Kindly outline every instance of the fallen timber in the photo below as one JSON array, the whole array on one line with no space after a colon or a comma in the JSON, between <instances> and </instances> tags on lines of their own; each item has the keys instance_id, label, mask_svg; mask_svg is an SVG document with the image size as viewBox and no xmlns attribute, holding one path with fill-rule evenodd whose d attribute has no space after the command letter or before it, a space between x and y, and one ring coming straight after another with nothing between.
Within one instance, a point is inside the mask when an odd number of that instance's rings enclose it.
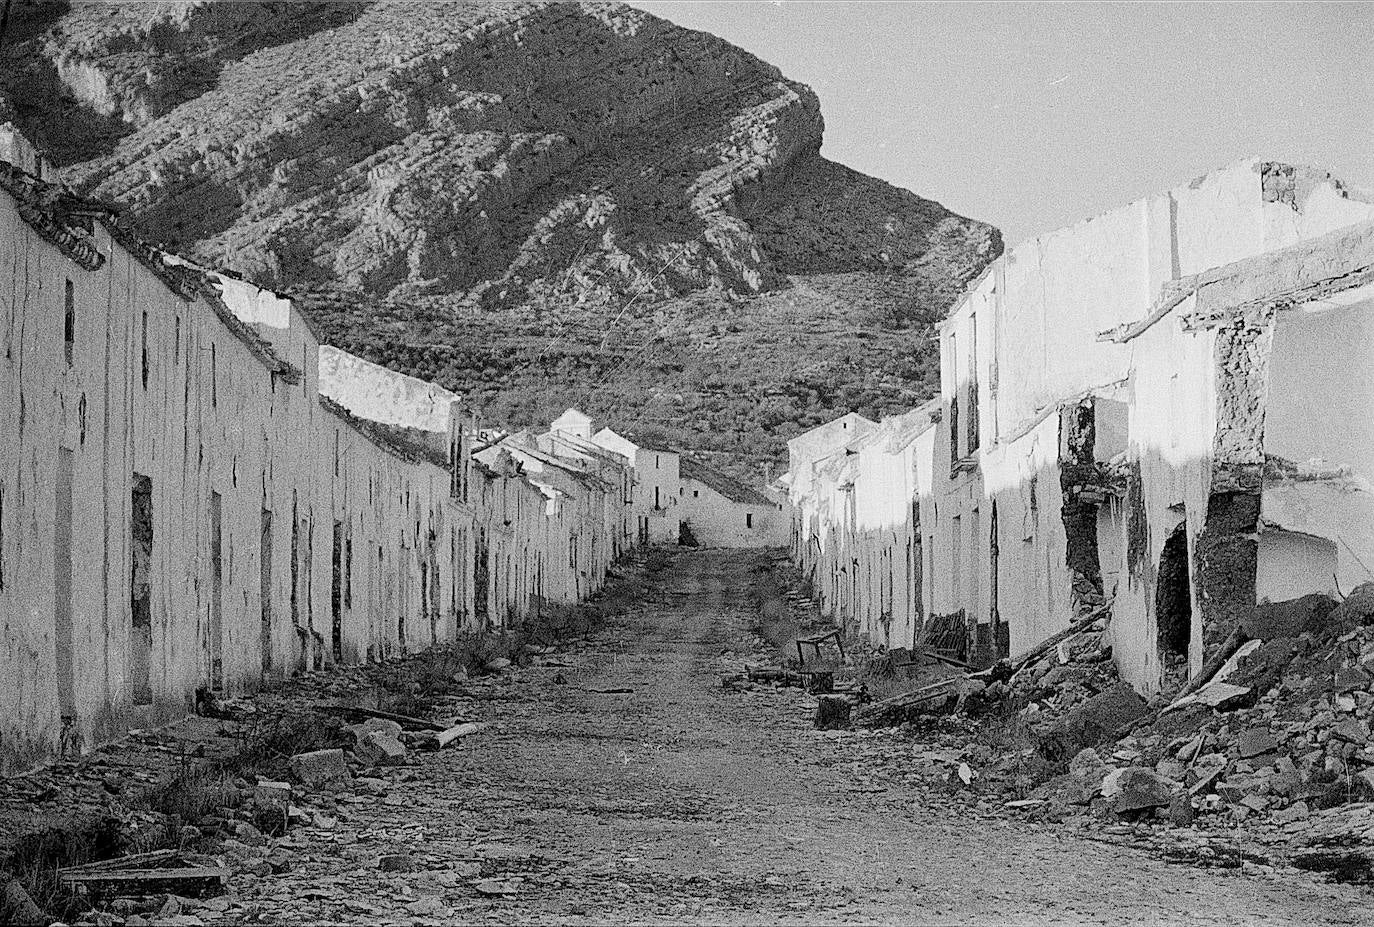
<instances>
[{"instance_id":1,"label":"fallen timber","mask_svg":"<svg viewBox=\"0 0 1374 927\"><path fill-rule=\"evenodd\" d=\"M952 699L956 699L956 708L970 696L981 692L992 682L1008 679L1065 641L1086 631L1111 610L1109 602L1078 619L1067 627L1014 658L999 661L987 669L950 676L914 690L875 702L861 709L854 718L856 724L865 727L880 727L904 721L910 711L930 703L945 703Z\"/></svg>"},{"instance_id":2,"label":"fallen timber","mask_svg":"<svg viewBox=\"0 0 1374 927\"><path fill-rule=\"evenodd\" d=\"M189 897L196 897L222 892L227 884L228 870L222 867L184 860L178 850L166 849L114 858L58 870L58 881L69 888L81 888L96 898L134 895L171 894Z\"/></svg>"},{"instance_id":3,"label":"fallen timber","mask_svg":"<svg viewBox=\"0 0 1374 927\"><path fill-rule=\"evenodd\" d=\"M448 746L452 743L464 737L479 733L487 726L479 722L464 722L456 725L438 733L427 737L422 743L423 748L430 750L440 750Z\"/></svg>"},{"instance_id":4,"label":"fallen timber","mask_svg":"<svg viewBox=\"0 0 1374 927\"><path fill-rule=\"evenodd\" d=\"M188 868L75 871L64 871L58 876L61 882L71 887L80 886L95 896L169 894L197 897L222 891L227 881L227 870L217 867L186 867Z\"/></svg>"},{"instance_id":5,"label":"fallen timber","mask_svg":"<svg viewBox=\"0 0 1374 927\"><path fill-rule=\"evenodd\" d=\"M1112 603L1108 602L1076 620L1066 628L1044 640L1015 658L1000 660L987 669L968 674L972 678L991 680L1011 678L1018 672L1060 644L1086 631L1098 620L1110 612Z\"/></svg>"}]
</instances>

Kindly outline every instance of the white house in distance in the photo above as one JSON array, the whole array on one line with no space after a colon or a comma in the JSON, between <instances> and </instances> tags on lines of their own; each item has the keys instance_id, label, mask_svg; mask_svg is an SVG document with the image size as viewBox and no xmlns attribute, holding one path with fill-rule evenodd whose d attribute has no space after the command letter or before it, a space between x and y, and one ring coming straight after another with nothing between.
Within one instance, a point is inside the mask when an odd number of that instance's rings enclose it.
<instances>
[{"instance_id":1,"label":"white house in distance","mask_svg":"<svg viewBox=\"0 0 1374 927\"><path fill-rule=\"evenodd\" d=\"M636 516L636 533L639 543L678 543L680 527L678 504L680 496L679 453L664 448L645 444L642 440L625 437L606 427L595 433L590 439L597 445L628 458L637 476L632 508Z\"/></svg>"},{"instance_id":2,"label":"white house in distance","mask_svg":"<svg viewBox=\"0 0 1374 927\"><path fill-rule=\"evenodd\" d=\"M790 538L790 520L783 503L737 481L723 473L688 457L680 460L681 494L680 519L692 539L700 546L743 548L785 546Z\"/></svg>"},{"instance_id":3,"label":"white house in distance","mask_svg":"<svg viewBox=\"0 0 1374 927\"><path fill-rule=\"evenodd\" d=\"M836 449L877 428L878 424L857 413L849 413L841 417L813 428L788 440L789 460L789 472L795 472L812 462L828 456Z\"/></svg>"}]
</instances>

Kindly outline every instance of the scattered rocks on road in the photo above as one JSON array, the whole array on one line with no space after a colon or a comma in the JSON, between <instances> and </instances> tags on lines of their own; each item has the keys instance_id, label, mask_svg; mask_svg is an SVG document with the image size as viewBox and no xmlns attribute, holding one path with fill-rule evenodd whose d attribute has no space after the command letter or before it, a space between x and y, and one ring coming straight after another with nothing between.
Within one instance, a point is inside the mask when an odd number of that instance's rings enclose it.
<instances>
[{"instance_id":1,"label":"scattered rocks on road","mask_svg":"<svg viewBox=\"0 0 1374 927\"><path fill-rule=\"evenodd\" d=\"M308 787L317 789L347 787L352 779L346 764L343 749L323 749L294 755L290 758L289 765L292 774Z\"/></svg>"}]
</instances>

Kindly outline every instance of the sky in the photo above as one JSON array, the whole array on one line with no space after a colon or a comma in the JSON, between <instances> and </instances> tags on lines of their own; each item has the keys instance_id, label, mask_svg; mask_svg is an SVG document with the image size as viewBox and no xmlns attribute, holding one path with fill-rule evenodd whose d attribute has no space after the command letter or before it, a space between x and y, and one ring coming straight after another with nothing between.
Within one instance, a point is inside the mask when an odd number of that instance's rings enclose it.
<instances>
[{"instance_id":1,"label":"sky","mask_svg":"<svg viewBox=\"0 0 1374 927\"><path fill-rule=\"evenodd\" d=\"M630 0L633 5L689 28L705 30L748 50L817 92L827 126L822 155L1000 227L1009 245L1182 183L1230 162L1252 155L1319 165L1355 187L1374 188L1374 3L1033 4L975 3Z\"/></svg>"}]
</instances>

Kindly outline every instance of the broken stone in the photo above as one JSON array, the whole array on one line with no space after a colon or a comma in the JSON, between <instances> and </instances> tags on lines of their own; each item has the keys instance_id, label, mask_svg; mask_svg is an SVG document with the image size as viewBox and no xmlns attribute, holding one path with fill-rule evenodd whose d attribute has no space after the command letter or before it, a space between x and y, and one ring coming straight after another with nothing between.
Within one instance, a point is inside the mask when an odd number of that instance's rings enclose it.
<instances>
[{"instance_id":1,"label":"broken stone","mask_svg":"<svg viewBox=\"0 0 1374 927\"><path fill-rule=\"evenodd\" d=\"M290 783L270 780L259 780L254 790L255 797L259 802L278 803L285 803L290 801L293 789Z\"/></svg>"},{"instance_id":2,"label":"broken stone","mask_svg":"<svg viewBox=\"0 0 1374 927\"><path fill-rule=\"evenodd\" d=\"M1170 780L1181 781L1186 773L1186 768L1185 764L1175 759L1167 758L1163 758L1156 764L1155 771L1161 776Z\"/></svg>"},{"instance_id":3,"label":"broken stone","mask_svg":"<svg viewBox=\"0 0 1374 927\"><path fill-rule=\"evenodd\" d=\"M1185 827L1193 824L1196 816L1192 803L1191 796L1186 793L1178 793L1171 798L1167 812L1167 818L1173 825Z\"/></svg>"},{"instance_id":4,"label":"broken stone","mask_svg":"<svg viewBox=\"0 0 1374 927\"><path fill-rule=\"evenodd\" d=\"M1274 811L1272 817L1275 822L1281 824L1287 824L1308 819L1311 810L1305 801L1299 801L1287 808L1281 808Z\"/></svg>"},{"instance_id":5,"label":"broken stone","mask_svg":"<svg viewBox=\"0 0 1374 927\"><path fill-rule=\"evenodd\" d=\"M518 889L508 883L495 880L483 880L476 883L474 887L480 893L484 895L497 896L512 895L518 893Z\"/></svg>"},{"instance_id":6,"label":"broken stone","mask_svg":"<svg viewBox=\"0 0 1374 927\"><path fill-rule=\"evenodd\" d=\"M1358 690L1368 690L1374 682L1374 675L1360 666L1342 667L1336 671L1334 685L1336 691L1340 693L1346 693Z\"/></svg>"},{"instance_id":7,"label":"broken stone","mask_svg":"<svg viewBox=\"0 0 1374 927\"><path fill-rule=\"evenodd\" d=\"M398 739L404 730L400 723L393 720L381 718L367 718L363 723L344 726L355 737L355 742L361 742L369 733L379 732Z\"/></svg>"},{"instance_id":8,"label":"broken stone","mask_svg":"<svg viewBox=\"0 0 1374 927\"><path fill-rule=\"evenodd\" d=\"M1241 707L1253 697L1253 690L1249 687L1223 682L1212 682L1192 694L1170 705L1167 711L1173 711L1191 704L1199 704L1220 711L1226 711Z\"/></svg>"},{"instance_id":9,"label":"broken stone","mask_svg":"<svg viewBox=\"0 0 1374 927\"><path fill-rule=\"evenodd\" d=\"M1278 743L1272 732L1267 727L1252 727L1241 732L1237 739L1236 743L1239 754L1242 758L1251 758L1277 749Z\"/></svg>"},{"instance_id":10,"label":"broken stone","mask_svg":"<svg viewBox=\"0 0 1374 927\"><path fill-rule=\"evenodd\" d=\"M1276 603L1262 602L1242 622L1246 634L1252 639L1267 641L1278 638L1295 638L1305 631L1321 630L1337 603L1325 594L1313 593L1292 600Z\"/></svg>"},{"instance_id":11,"label":"broken stone","mask_svg":"<svg viewBox=\"0 0 1374 927\"><path fill-rule=\"evenodd\" d=\"M1112 800L1112 809L1118 813L1123 813L1151 808L1168 806L1177 790L1176 786L1153 771L1142 767L1129 767L1111 772L1103 781L1102 790L1103 797Z\"/></svg>"},{"instance_id":12,"label":"broken stone","mask_svg":"<svg viewBox=\"0 0 1374 927\"><path fill-rule=\"evenodd\" d=\"M1274 764L1274 773L1271 779L1271 787L1274 792L1284 795L1291 796L1297 794L1302 785L1301 776L1291 758L1282 755Z\"/></svg>"},{"instance_id":13,"label":"broken stone","mask_svg":"<svg viewBox=\"0 0 1374 927\"><path fill-rule=\"evenodd\" d=\"M321 788L335 786L346 786L349 781L349 774L345 761L344 752L340 749L324 749L295 755L290 758L288 765L292 773L305 784L313 788Z\"/></svg>"},{"instance_id":14,"label":"broken stone","mask_svg":"<svg viewBox=\"0 0 1374 927\"><path fill-rule=\"evenodd\" d=\"M1179 761L1186 764L1191 763L1198 757L1205 744L1206 738L1205 734L1199 733L1180 747L1176 755Z\"/></svg>"},{"instance_id":15,"label":"broken stone","mask_svg":"<svg viewBox=\"0 0 1374 927\"><path fill-rule=\"evenodd\" d=\"M294 865L294 857L286 851L281 849L275 849L267 856L266 861L274 874L280 874L289 871Z\"/></svg>"},{"instance_id":16,"label":"broken stone","mask_svg":"<svg viewBox=\"0 0 1374 927\"><path fill-rule=\"evenodd\" d=\"M1331 736L1355 745L1363 745L1368 739L1368 732L1360 722L1354 719L1346 719L1330 727Z\"/></svg>"},{"instance_id":17,"label":"broken stone","mask_svg":"<svg viewBox=\"0 0 1374 927\"><path fill-rule=\"evenodd\" d=\"M1030 794L1030 798L1060 802L1066 805L1089 805L1097 791L1100 777L1092 778L1068 774L1064 774L1050 779L1035 788Z\"/></svg>"},{"instance_id":18,"label":"broken stone","mask_svg":"<svg viewBox=\"0 0 1374 927\"><path fill-rule=\"evenodd\" d=\"M403 762L407 754L406 748L396 737L379 730L374 730L363 736L358 742L354 751L359 760L370 765L395 764Z\"/></svg>"},{"instance_id":19,"label":"broken stone","mask_svg":"<svg viewBox=\"0 0 1374 927\"><path fill-rule=\"evenodd\" d=\"M1055 761L1075 755L1085 747L1095 746L1116 735L1125 725L1147 713L1148 706L1144 699L1124 682L1120 682L1088 699L1065 713L1041 740L1039 749L1048 760Z\"/></svg>"},{"instance_id":20,"label":"broken stone","mask_svg":"<svg viewBox=\"0 0 1374 927\"><path fill-rule=\"evenodd\" d=\"M1358 586L1348 594L1332 612L1329 619L1330 623L1336 626L1374 623L1374 581Z\"/></svg>"},{"instance_id":21,"label":"broken stone","mask_svg":"<svg viewBox=\"0 0 1374 927\"><path fill-rule=\"evenodd\" d=\"M443 914L447 909L441 898L429 896L404 905L413 917L434 918Z\"/></svg>"},{"instance_id":22,"label":"broken stone","mask_svg":"<svg viewBox=\"0 0 1374 927\"><path fill-rule=\"evenodd\" d=\"M388 791L388 785L384 780L372 777L359 777L356 781L356 787L359 791L370 795L381 796L386 795Z\"/></svg>"},{"instance_id":23,"label":"broken stone","mask_svg":"<svg viewBox=\"0 0 1374 927\"><path fill-rule=\"evenodd\" d=\"M384 872L408 872L414 869L414 860L409 854L403 853L382 855L378 860L378 869Z\"/></svg>"},{"instance_id":24,"label":"broken stone","mask_svg":"<svg viewBox=\"0 0 1374 927\"><path fill-rule=\"evenodd\" d=\"M1108 767L1093 748L1085 748L1076 754L1070 762L1068 768L1070 774L1080 778L1098 781L1106 774Z\"/></svg>"}]
</instances>

